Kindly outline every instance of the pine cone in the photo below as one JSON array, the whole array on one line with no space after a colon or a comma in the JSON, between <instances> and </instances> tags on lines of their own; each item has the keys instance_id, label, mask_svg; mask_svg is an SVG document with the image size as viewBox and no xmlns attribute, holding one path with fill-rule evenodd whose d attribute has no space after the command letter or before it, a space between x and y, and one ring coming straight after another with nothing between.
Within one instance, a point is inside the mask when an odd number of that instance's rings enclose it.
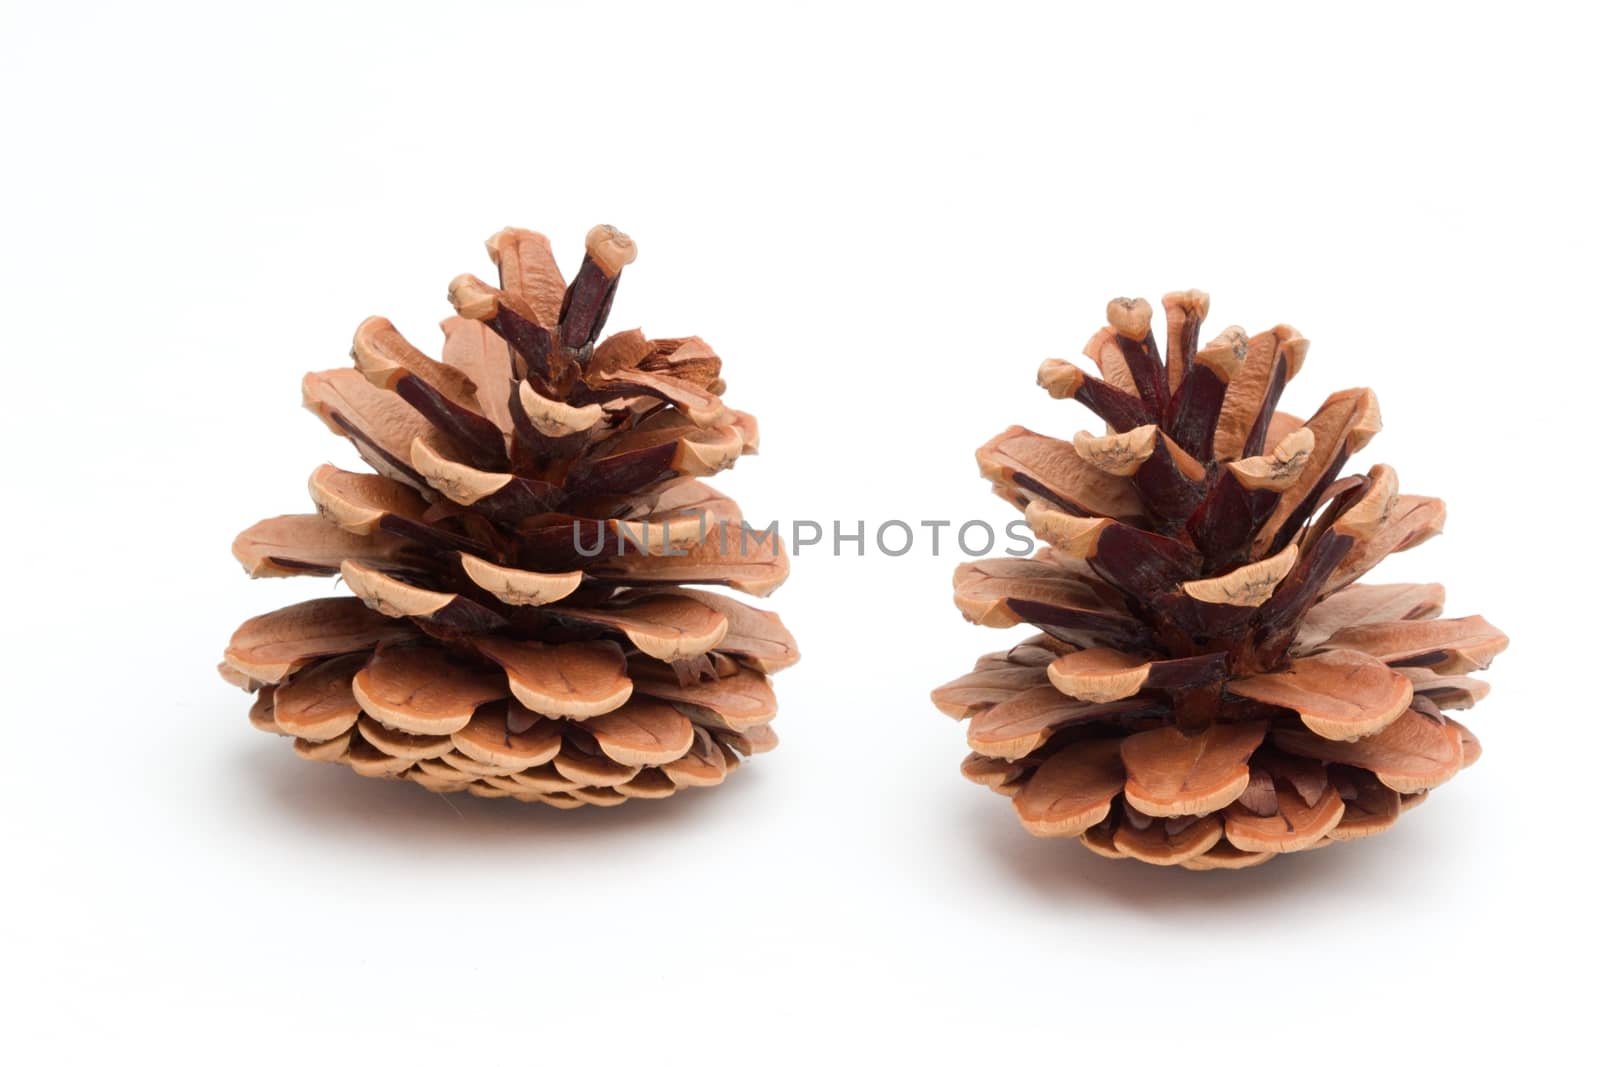
<instances>
[{"instance_id":1,"label":"pine cone","mask_svg":"<svg viewBox=\"0 0 1600 1067\"><path fill-rule=\"evenodd\" d=\"M1085 350L1101 377L1054 358L1041 365L1038 382L1055 398L1075 398L1108 425L1104 437L1080 431L1070 444L1014 426L978 449L979 468L1048 546L1029 559L998 559L960 565L954 579L956 603L967 620L991 627L1028 623L1042 631L1009 651L981 657L973 672L933 692L938 708L969 723L965 776L1011 798L1025 829L1040 836L1076 837L1100 855L1199 869L1248 867L1272 857L1380 832L1480 754L1477 739L1441 710L1470 707L1488 688L1466 674L1488 665L1507 638L1480 617L1440 620L1444 591L1439 585L1357 583L1383 557L1419 544L1441 531L1445 507L1438 499L1398 494L1395 470L1380 463L1364 475L1340 476L1344 463L1381 428L1375 396L1365 388L1336 393L1307 421L1275 411L1280 393L1304 361L1308 342L1286 325L1252 336L1233 326L1201 349L1195 342L1210 299L1193 290L1165 297L1168 359L1162 363L1147 301L1118 299Z\"/></svg>"},{"instance_id":2,"label":"pine cone","mask_svg":"<svg viewBox=\"0 0 1600 1067\"><path fill-rule=\"evenodd\" d=\"M257 694L250 720L263 730L295 737L294 750L308 759L344 763L361 775L407 779L431 790L538 801L562 808L668 796L680 787L715 785L746 756L772 748L775 699L766 675L796 662L795 642L775 615L685 584L718 584L762 596L786 579L789 562L775 534L747 534L735 503L700 481L756 449L756 421L722 404L721 361L700 338L648 340L636 329L597 341L634 243L611 227L596 227L572 285L565 284L543 235L509 228L488 240L501 288L464 274L450 285L442 363L411 347L385 318L369 318L355 331L353 367L307 375L303 400L335 433L348 438L376 475L320 466L309 479L316 513L269 518L239 535L232 549L252 577L340 574L354 596L310 600L249 620L234 635L219 669L227 680Z\"/></svg>"}]
</instances>

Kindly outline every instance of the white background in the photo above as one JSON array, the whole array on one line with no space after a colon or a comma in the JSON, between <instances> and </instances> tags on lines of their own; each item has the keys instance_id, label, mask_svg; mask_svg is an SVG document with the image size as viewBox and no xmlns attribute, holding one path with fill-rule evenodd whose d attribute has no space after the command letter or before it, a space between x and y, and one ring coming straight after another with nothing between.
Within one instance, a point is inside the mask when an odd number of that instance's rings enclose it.
<instances>
[{"instance_id":1,"label":"white background","mask_svg":"<svg viewBox=\"0 0 1600 1067\"><path fill-rule=\"evenodd\" d=\"M1325 6L839 7L640 8L592 7L5 4L0 60L6 540L3 1004L7 1059L26 1064L112 1052L170 1062L752 1062L866 1054L995 1064L1068 1061L1104 1042L1130 1063L1171 1045L1195 1062L1425 1054L1580 1042L1592 1010L1595 694L1584 679L1592 611L1596 271L1594 27L1576 5ZM212 673L228 634L245 616L326 591L319 579L247 583L227 551L233 534L262 516L303 509L310 468L355 456L297 406L301 373L342 364L355 323L381 313L430 346L455 273L492 274L480 241L508 223L548 232L570 270L594 222L615 222L639 241L610 325L706 337L726 359L730 402L761 417L764 451L718 481L757 519L1010 519L976 476L972 448L1013 421L1067 438L1089 418L1031 385L1043 356L1075 356L1113 295L1207 288L1215 326L1295 324L1314 344L1284 406L1307 415L1333 388L1374 385L1389 427L1357 461L1394 463L1405 488L1450 501L1447 536L1385 565L1380 578L1448 582L1451 614L1484 613L1513 636L1488 701L1464 716L1487 755L1388 834L1232 874L1155 869L1025 835L1006 802L958 777L964 731L928 705L926 692L1022 634L975 630L948 603L952 555L839 557L804 549L775 600L806 656L779 684L781 745L714 792L578 813L428 793L304 762L245 723L246 700Z\"/></svg>"}]
</instances>

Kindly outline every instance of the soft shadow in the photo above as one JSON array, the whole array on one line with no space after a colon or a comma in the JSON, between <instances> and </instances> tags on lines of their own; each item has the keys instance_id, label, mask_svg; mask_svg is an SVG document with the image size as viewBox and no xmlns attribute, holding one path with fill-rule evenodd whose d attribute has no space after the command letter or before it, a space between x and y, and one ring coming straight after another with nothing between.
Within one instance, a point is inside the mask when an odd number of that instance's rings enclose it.
<instances>
[{"instance_id":1,"label":"soft shadow","mask_svg":"<svg viewBox=\"0 0 1600 1067\"><path fill-rule=\"evenodd\" d=\"M258 791L266 807L310 830L332 837L370 840L376 836L390 837L410 845L472 848L497 837L555 842L584 840L655 829L692 816L708 794L739 790L749 769L745 767L714 789L687 789L662 800L633 799L613 808L588 807L566 811L535 803L477 797L467 793L435 794L403 781L364 778L342 766L305 762L275 745L242 747L232 775Z\"/></svg>"}]
</instances>

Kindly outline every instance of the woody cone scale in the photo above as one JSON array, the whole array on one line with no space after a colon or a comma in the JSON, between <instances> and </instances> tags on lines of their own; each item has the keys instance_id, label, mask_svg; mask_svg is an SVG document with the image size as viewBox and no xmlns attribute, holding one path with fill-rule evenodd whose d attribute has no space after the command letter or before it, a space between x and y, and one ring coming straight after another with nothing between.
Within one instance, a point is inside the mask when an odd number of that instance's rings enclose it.
<instances>
[{"instance_id":1,"label":"woody cone scale","mask_svg":"<svg viewBox=\"0 0 1600 1067\"><path fill-rule=\"evenodd\" d=\"M979 468L1047 546L1030 559L997 559L960 565L954 579L956 605L968 620L988 627L1030 626L1040 631L1009 651L983 656L973 671L933 692L938 708L968 723L964 776L1010 798L1023 827L1038 836L1076 838L1099 855L1199 869L1251 867L1274 857L1379 833L1480 755L1477 739L1445 712L1471 707L1488 689L1472 675L1506 647L1506 637L1480 617L1442 619L1444 589L1435 584L1369 584L1359 581L1374 565L1441 532L1445 507L1439 499L1400 494L1395 470L1379 463L1363 474L1345 474L1349 459L1380 429L1377 401L1367 388L1337 392L1306 420L1276 410L1280 395L1305 358L1308 341L1286 325L1252 336L1233 326L1202 347L1197 342L1209 297L1190 290L1165 296L1166 359L1160 353L1147 301L1118 299L1085 350L1099 376L1054 358L1041 365L1038 381L1053 397L1075 399L1106 424L1105 433L1079 432L1070 443L1013 426L978 449Z\"/></svg>"},{"instance_id":2,"label":"woody cone scale","mask_svg":"<svg viewBox=\"0 0 1600 1067\"><path fill-rule=\"evenodd\" d=\"M499 286L462 274L451 285L440 360L410 345L385 318L368 318L355 332L351 367L306 375L304 404L353 445L372 473L319 466L308 483L315 512L265 519L238 536L232 550L251 576L340 575L350 594L309 600L246 621L232 637L220 668L223 678L256 695L249 719L262 730L291 737L298 755L441 792L464 791L570 808L669 796L682 787L718 785L745 757L772 748L775 701L767 676L797 660L796 644L776 616L704 585L764 596L786 579L789 561L776 537L723 536L743 521L735 504L702 481L756 449L756 421L722 403L721 359L699 338L649 339L636 330L600 338L622 269L636 257L634 242L611 227L595 227L571 284L564 281L543 235L509 228L488 240Z\"/></svg>"}]
</instances>

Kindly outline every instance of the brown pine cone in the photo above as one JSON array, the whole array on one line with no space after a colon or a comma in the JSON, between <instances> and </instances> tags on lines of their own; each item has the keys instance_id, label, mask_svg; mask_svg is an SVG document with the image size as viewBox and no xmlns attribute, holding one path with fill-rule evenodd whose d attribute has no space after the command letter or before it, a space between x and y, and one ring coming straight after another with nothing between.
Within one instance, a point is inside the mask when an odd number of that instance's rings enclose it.
<instances>
[{"instance_id":1,"label":"brown pine cone","mask_svg":"<svg viewBox=\"0 0 1600 1067\"><path fill-rule=\"evenodd\" d=\"M309 481L316 513L267 519L239 535L232 549L252 577L340 574L354 596L310 600L249 620L234 633L219 670L228 681L257 694L250 720L263 730L294 737L296 752L309 759L347 764L359 774L408 780L432 790L537 801L562 808L668 796L680 787L716 785L745 757L774 747L775 698L766 676L796 661L795 643L776 615L689 585L723 585L762 597L786 579L789 562L775 534L745 534L737 505L701 481L757 448L756 420L722 404L721 359L699 338L648 340L637 329L599 340L622 270L637 254L628 237L603 225L589 232L585 257L570 286L564 282L543 235L509 228L488 240L500 287L463 274L450 285L442 362L415 350L385 318L367 319L355 333L352 368L308 374L303 382L304 403L352 445L377 474L319 467Z\"/></svg>"},{"instance_id":2,"label":"brown pine cone","mask_svg":"<svg viewBox=\"0 0 1600 1067\"><path fill-rule=\"evenodd\" d=\"M1441 531L1445 505L1435 498L1401 495L1392 467L1341 477L1345 462L1381 428L1376 399L1366 388L1337 392L1307 421L1276 411L1279 395L1304 361L1308 342L1286 325L1252 336L1232 326L1202 348L1196 342L1210 299L1193 290L1166 296L1167 359L1160 357L1146 300L1116 299L1085 350L1101 377L1054 358L1041 365L1038 382L1056 398L1075 398L1108 425L1104 436L1079 431L1070 444L1014 426L978 449L979 468L1048 546L1031 559L997 559L961 565L954 578L956 605L971 622L1004 628L1025 622L1043 631L1009 651L982 657L973 672L933 692L934 703L950 716L969 719L965 776L1011 798L1024 827L1040 836L1076 837L1100 855L1201 869L1250 867L1277 855L1378 833L1480 754L1476 738L1442 712L1471 706L1489 687L1468 676L1506 647L1506 636L1479 617L1440 620L1445 590L1437 585L1366 585L1356 581L1391 552L1407 550Z\"/></svg>"}]
</instances>

